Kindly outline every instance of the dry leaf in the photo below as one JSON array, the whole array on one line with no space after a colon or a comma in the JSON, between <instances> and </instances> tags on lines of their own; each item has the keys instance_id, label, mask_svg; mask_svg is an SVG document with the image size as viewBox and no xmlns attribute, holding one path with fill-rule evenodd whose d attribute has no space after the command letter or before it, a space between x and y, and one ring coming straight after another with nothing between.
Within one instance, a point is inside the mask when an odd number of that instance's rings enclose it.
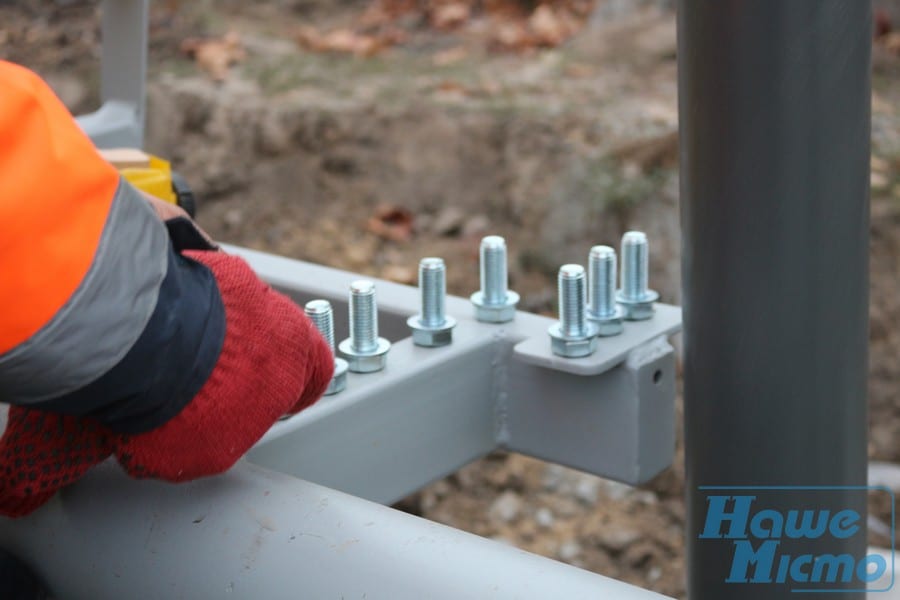
<instances>
[{"instance_id":1,"label":"dry leaf","mask_svg":"<svg viewBox=\"0 0 900 600\"><path fill-rule=\"evenodd\" d=\"M366 229L372 233L384 239L397 242L407 242L412 238L414 215L407 209L393 205L379 205L371 217L367 220Z\"/></svg>"},{"instance_id":2,"label":"dry leaf","mask_svg":"<svg viewBox=\"0 0 900 600\"><path fill-rule=\"evenodd\" d=\"M456 93L465 94L467 91L465 87L457 81L449 80L441 80L435 87L436 90L440 92L451 93Z\"/></svg>"},{"instance_id":3,"label":"dry leaf","mask_svg":"<svg viewBox=\"0 0 900 600\"><path fill-rule=\"evenodd\" d=\"M457 46L446 50L441 51L434 55L431 62L436 66L446 66L458 63L459 62L467 57L468 53L467 49L461 46Z\"/></svg>"},{"instance_id":4,"label":"dry leaf","mask_svg":"<svg viewBox=\"0 0 900 600\"><path fill-rule=\"evenodd\" d=\"M460 2L451 2L453 3L439 5L431 12L430 21L432 26L439 30L449 30L457 28L466 22L470 16L470 9L467 4Z\"/></svg>"},{"instance_id":5,"label":"dry leaf","mask_svg":"<svg viewBox=\"0 0 900 600\"><path fill-rule=\"evenodd\" d=\"M372 56L387 47L402 41L402 36L395 30L384 32L380 36L360 34L346 28L337 29L324 34L311 27L304 27L296 34L296 40L302 47L317 52L332 52L350 54L357 56L366 57Z\"/></svg>"},{"instance_id":6,"label":"dry leaf","mask_svg":"<svg viewBox=\"0 0 900 600\"><path fill-rule=\"evenodd\" d=\"M498 22L494 30L492 38L494 44L504 49L519 51L527 48L533 46L533 39L531 34L521 23L515 22Z\"/></svg>"},{"instance_id":7,"label":"dry leaf","mask_svg":"<svg viewBox=\"0 0 900 600\"><path fill-rule=\"evenodd\" d=\"M546 5L542 5L537 8L529 19L529 26L539 44L554 47L559 45L569 37L572 32L566 20L558 15L556 11Z\"/></svg>"},{"instance_id":8,"label":"dry leaf","mask_svg":"<svg viewBox=\"0 0 900 600\"><path fill-rule=\"evenodd\" d=\"M416 283L417 277L416 271L413 267L398 265L387 265L382 268L381 277L384 279L398 283L410 285Z\"/></svg>"},{"instance_id":9,"label":"dry leaf","mask_svg":"<svg viewBox=\"0 0 900 600\"><path fill-rule=\"evenodd\" d=\"M891 32L879 38L885 49L892 54L900 56L900 32Z\"/></svg>"},{"instance_id":10,"label":"dry leaf","mask_svg":"<svg viewBox=\"0 0 900 600\"><path fill-rule=\"evenodd\" d=\"M215 81L223 81L228 75L229 67L244 60L246 56L240 37L236 32L229 32L221 38L206 39L192 38L185 39L180 46L181 51L194 59L197 65Z\"/></svg>"}]
</instances>

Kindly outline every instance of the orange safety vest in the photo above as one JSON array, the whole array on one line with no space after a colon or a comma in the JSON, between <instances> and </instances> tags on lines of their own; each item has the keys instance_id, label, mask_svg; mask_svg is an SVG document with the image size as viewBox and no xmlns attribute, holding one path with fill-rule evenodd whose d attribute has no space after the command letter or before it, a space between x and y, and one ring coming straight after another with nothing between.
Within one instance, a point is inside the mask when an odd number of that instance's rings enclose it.
<instances>
[{"instance_id":1,"label":"orange safety vest","mask_svg":"<svg viewBox=\"0 0 900 600\"><path fill-rule=\"evenodd\" d=\"M0 269L4 282L0 289L0 353L6 352L32 336L56 314L78 287L91 265L119 180L117 171L101 158L85 134L72 125L72 117L43 81L23 67L0 61L0 79L3 83L0 93Z\"/></svg>"}]
</instances>

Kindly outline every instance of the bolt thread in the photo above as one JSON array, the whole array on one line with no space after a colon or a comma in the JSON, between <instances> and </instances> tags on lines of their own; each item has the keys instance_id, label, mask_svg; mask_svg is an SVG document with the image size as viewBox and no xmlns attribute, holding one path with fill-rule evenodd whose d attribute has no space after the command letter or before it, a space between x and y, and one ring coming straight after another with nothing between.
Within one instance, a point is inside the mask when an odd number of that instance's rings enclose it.
<instances>
[{"instance_id":1,"label":"bolt thread","mask_svg":"<svg viewBox=\"0 0 900 600\"><path fill-rule=\"evenodd\" d=\"M643 232L629 231L622 237L622 273L621 277L622 287L622 293L625 299L638 301L645 297L648 287L648 241L646 236Z\"/></svg>"},{"instance_id":2,"label":"bolt thread","mask_svg":"<svg viewBox=\"0 0 900 600\"><path fill-rule=\"evenodd\" d=\"M446 268L444 262L441 258L423 258L419 265L419 285L421 296L421 323L427 327L439 327L445 324Z\"/></svg>"},{"instance_id":3,"label":"bolt thread","mask_svg":"<svg viewBox=\"0 0 900 600\"><path fill-rule=\"evenodd\" d=\"M483 300L486 305L501 305L506 302L508 285L507 264L507 252L504 238L499 236L487 236L482 239L480 247L480 278Z\"/></svg>"},{"instance_id":4,"label":"bolt thread","mask_svg":"<svg viewBox=\"0 0 900 600\"><path fill-rule=\"evenodd\" d=\"M561 328L564 335L571 336L583 336L586 330L585 313L585 272L582 266L574 264L568 264L561 267L558 274L559 314Z\"/></svg>"},{"instance_id":5,"label":"bolt thread","mask_svg":"<svg viewBox=\"0 0 900 600\"><path fill-rule=\"evenodd\" d=\"M378 330L378 324L377 309L374 283L367 280L359 280L353 282L350 287L349 305L351 346L354 351L363 353L377 350Z\"/></svg>"},{"instance_id":6,"label":"bolt thread","mask_svg":"<svg viewBox=\"0 0 900 600\"><path fill-rule=\"evenodd\" d=\"M595 246L590 250L588 271L589 277L588 293L589 297L589 310L591 315L598 318L605 318L613 316L616 311L615 297L616 273L617 267L615 250L608 246Z\"/></svg>"},{"instance_id":7,"label":"bolt thread","mask_svg":"<svg viewBox=\"0 0 900 600\"><path fill-rule=\"evenodd\" d=\"M306 314L323 337L334 355L335 346L334 337L333 311L329 302L325 300L313 300L305 304L304 310Z\"/></svg>"}]
</instances>

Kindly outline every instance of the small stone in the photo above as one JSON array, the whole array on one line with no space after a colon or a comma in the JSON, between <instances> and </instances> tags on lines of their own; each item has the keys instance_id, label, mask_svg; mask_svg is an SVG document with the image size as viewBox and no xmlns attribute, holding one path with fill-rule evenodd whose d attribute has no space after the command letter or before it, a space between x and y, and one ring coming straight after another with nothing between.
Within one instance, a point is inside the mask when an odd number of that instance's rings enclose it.
<instances>
[{"instance_id":1,"label":"small stone","mask_svg":"<svg viewBox=\"0 0 900 600\"><path fill-rule=\"evenodd\" d=\"M522 501L516 493L510 491L506 491L497 498L491 505L488 511L489 518L494 522L503 523L508 523L517 518L521 509Z\"/></svg>"},{"instance_id":2,"label":"small stone","mask_svg":"<svg viewBox=\"0 0 900 600\"><path fill-rule=\"evenodd\" d=\"M536 511L535 516L535 520L538 525L543 528L551 528L555 521L552 511L545 507L542 507Z\"/></svg>"},{"instance_id":3,"label":"small stone","mask_svg":"<svg viewBox=\"0 0 900 600\"><path fill-rule=\"evenodd\" d=\"M552 507L554 514L564 518L572 517L583 513L584 511L577 501L571 498L563 496L557 496L552 503Z\"/></svg>"},{"instance_id":4,"label":"small stone","mask_svg":"<svg viewBox=\"0 0 900 600\"><path fill-rule=\"evenodd\" d=\"M633 489L631 486L607 479L604 483L604 492L605 496L612 500L617 501L625 499L632 493Z\"/></svg>"},{"instance_id":5,"label":"small stone","mask_svg":"<svg viewBox=\"0 0 900 600\"><path fill-rule=\"evenodd\" d=\"M616 552L622 551L636 541L641 537L641 533L637 531L625 528L621 528L611 525L599 530L596 535L598 544L607 549Z\"/></svg>"},{"instance_id":6,"label":"small stone","mask_svg":"<svg viewBox=\"0 0 900 600\"><path fill-rule=\"evenodd\" d=\"M565 467L555 464L550 464L545 467L543 474L542 481L543 488L549 491L556 491L560 489L565 479L566 471Z\"/></svg>"},{"instance_id":7,"label":"small stone","mask_svg":"<svg viewBox=\"0 0 900 600\"><path fill-rule=\"evenodd\" d=\"M873 192L879 192L887 189L890 182L886 174L878 172L872 171L870 175L870 186Z\"/></svg>"},{"instance_id":8,"label":"small stone","mask_svg":"<svg viewBox=\"0 0 900 600\"><path fill-rule=\"evenodd\" d=\"M900 493L900 466L891 463L878 461L870 461L868 467L868 486L881 486L889 488L896 493Z\"/></svg>"},{"instance_id":9,"label":"small stone","mask_svg":"<svg viewBox=\"0 0 900 600\"><path fill-rule=\"evenodd\" d=\"M636 502L649 506L655 506L659 501L658 496L653 492L649 490L640 490L633 492L632 497Z\"/></svg>"},{"instance_id":10,"label":"small stone","mask_svg":"<svg viewBox=\"0 0 900 600\"><path fill-rule=\"evenodd\" d=\"M81 79L69 73L51 73L46 76L45 81L50 86L66 107L72 110L78 110L88 97L88 89Z\"/></svg>"},{"instance_id":11,"label":"small stone","mask_svg":"<svg viewBox=\"0 0 900 600\"><path fill-rule=\"evenodd\" d=\"M592 506L597 503L600 486L600 480L592 476L584 475L579 478L575 485L574 492L576 498L581 502L587 506Z\"/></svg>"},{"instance_id":12,"label":"small stone","mask_svg":"<svg viewBox=\"0 0 900 600\"><path fill-rule=\"evenodd\" d=\"M491 225L490 220L484 215L474 215L465 221L462 227L462 237L477 237L485 235L489 232Z\"/></svg>"},{"instance_id":13,"label":"small stone","mask_svg":"<svg viewBox=\"0 0 900 600\"><path fill-rule=\"evenodd\" d=\"M224 224L227 228L232 229L239 227L243 223L244 219L243 212L239 209L229 209L223 217Z\"/></svg>"},{"instance_id":14,"label":"small stone","mask_svg":"<svg viewBox=\"0 0 900 600\"><path fill-rule=\"evenodd\" d=\"M662 570L659 566L655 566L650 568L647 574L647 577L650 582L655 582L659 580L662 574Z\"/></svg>"},{"instance_id":15,"label":"small stone","mask_svg":"<svg viewBox=\"0 0 900 600\"><path fill-rule=\"evenodd\" d=\"M573 540L569 540L561 544L557 552L558 557L563 561L570 562L577 558L582 553L582 548L578 542Z\"/></svg>"},{"instance_id":16,"label":"small stone","mask_svg":"<svg viewBox=\"0 0 900 600\"><path fill-rule=\"evenodd\" d=\"M454 206L448 206L438 213L431 224L431 228L434 233L438 235L451 237L458 235L461 231L465 219L465 215L462 210Z\"/></svg>"}]
</instances>

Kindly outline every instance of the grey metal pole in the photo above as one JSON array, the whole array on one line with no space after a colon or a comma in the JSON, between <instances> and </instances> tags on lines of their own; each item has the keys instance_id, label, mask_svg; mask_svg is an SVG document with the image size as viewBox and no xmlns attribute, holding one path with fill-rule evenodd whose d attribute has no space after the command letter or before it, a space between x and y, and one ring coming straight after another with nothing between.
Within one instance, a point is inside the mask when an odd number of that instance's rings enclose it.
<instances>
[{"instance_id":1,"label":"grey metal pole","mask_svg":"<svg viewBox=\"0 0 900 600\"><path fill-rule=\"evenodd\" d=\"M866 412L871 8L869 0L680 0L678 19L685 346L685 429L688 513L687 536L689 597L693 600L797 598L790 589L804 586L788 574L786 583L729 583L736 540L702 538L716 495L752 495L756 509L852 508L862 516L862 532L844 539L826 534L814 539L780 539L776 555L865 554L865 492L809 490L701 490L698 486L864 486L866 482ZM805 588L863 588L855 576L852 583L808 584ZM861 591L828 594L832 600L864 597ZM751 535L749 540L757 550L764 541ZM767 564L749 564L749 576ZM809 573L813 562L797 571Z\"/></svg>"},{"instance_id":2,"label":"grey metal pole","mask_svg":"<svg viewBox=\"0 0 900 600\"><path fill-rule=\"evenodd\" d=\"M101 93L103 101L122 101L133 105L140 138L137 142L142 142L145 117L145 86L147 63L148 42L149 0L104 0L102 8L102 22Z\"/></svg>"},{"instance_id":3,"label":"grey metal pole","mask_svg":"<svg viewBox=\"0 0 900 600\"><path fill-rule=\"evenodd\" d=\"M0 520L0 543L34 566L55 597L74 600L147 599L293 599L454 600L465 598L508 600L568 599L668 600L658 594L351 496L243 462L224 475L179 485L129 479L113 461L107 461L26 519Z\"/></svg>"}]
</instances>

